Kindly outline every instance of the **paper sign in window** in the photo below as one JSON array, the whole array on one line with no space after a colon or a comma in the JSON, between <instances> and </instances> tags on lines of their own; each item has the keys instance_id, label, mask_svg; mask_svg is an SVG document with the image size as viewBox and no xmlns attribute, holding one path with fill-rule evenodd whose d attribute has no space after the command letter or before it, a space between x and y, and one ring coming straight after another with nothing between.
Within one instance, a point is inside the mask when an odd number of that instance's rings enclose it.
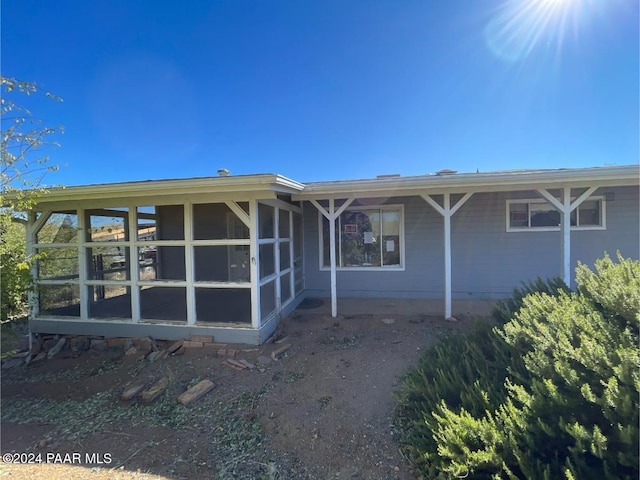
<instances>
[{"instance_id":1,"label":"paper sign in window","mask_svg":"<svg viewBox=\"0 0 640 480\"><path fill-rule=\"evenodd\" d=\"M357 225L353 224L347 224L345 225L344 226L344 232L347 233L357 233Z\"/></svg>"},{"instance_id":2,"label":"paper sign in window","mask_svg":"<svg viewBox=\"0 0 640 480\"><path fill-rule=\"evenodd\" d=\"M374 237L373 232L369 231L370 232L364 232L364 243L367 244L373 244L374 242Z\"/></svg>"},{"instance_id":3,"label":"paper sign in window","mask_svg":"<svg viewBox=\"0 0 640 480\"><path fill-rule=\"evenodd\" d=\"M391 252L395 251L395 241L393 240L387 240L386 243L386 250L387 252Z\"/></svg>"}]
</instances>

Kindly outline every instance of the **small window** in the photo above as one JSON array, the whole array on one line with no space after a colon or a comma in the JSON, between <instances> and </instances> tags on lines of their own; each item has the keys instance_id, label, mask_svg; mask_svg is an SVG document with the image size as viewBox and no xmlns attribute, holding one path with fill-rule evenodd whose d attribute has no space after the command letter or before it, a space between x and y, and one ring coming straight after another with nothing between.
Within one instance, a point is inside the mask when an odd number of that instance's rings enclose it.
<instances>
[{"instance_id":1,"label":"small window","mask_svg":"<svg viewBox=\"0 0 640 480\"><path fill-rule=\"evenodd\" d=\"M507 200L507 231L550 230L559 230L561 222L561 213L545 200L539 199L529 200ZM570 213L570 224L573 229L604 229L604 197L591 197L583 202Z\"/></svg>"}]
</instances>

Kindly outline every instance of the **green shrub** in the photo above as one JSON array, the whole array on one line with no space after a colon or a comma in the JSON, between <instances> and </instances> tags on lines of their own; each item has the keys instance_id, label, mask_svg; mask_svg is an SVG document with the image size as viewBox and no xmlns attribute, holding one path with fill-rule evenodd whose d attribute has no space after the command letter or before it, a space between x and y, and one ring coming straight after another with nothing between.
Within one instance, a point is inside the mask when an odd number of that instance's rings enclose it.
<instances>
[{"instance_id":1,"label":"green shrub","mask_svg":"<svg viewBox=\"0 0 640 480\"><path fill-rule=\"evenodd\" d=\"M514 314L519 311L523 304L523 299L531 293L547 293L550 295L555 295L560 291L569 292L570 290L561 277L557 276L549 279L543 279L539 277L532 281L522 282L520 287L514 289L512 295L509 299L497 302L492 312L492 316L496 322L501 325L511 320Z\"/></svg>"},{"instance_id":2,"label":"green shrub","mask_svg":"<svg viewBox=\"0 0 640 480\"><path fill-rule=\"evenodd\" d=\"M427 479L440 475L446 478L567 478L638 478L640 363L638 324L640 308L640 262L619 258L617 263L606 257L596 262L594 273L582 264L577 269L578 292L572 293L559 288L553 296L546 292L531 293L521 299L522 306L509 322L492 330L477 330L467 337L449 338L427 351L418 368L404 378L398 418L401 447Z\"/></svg>"},{"instance_id":3,"label":"green shrub","mask_svg":"<svg viewBox=\"0 0 640 480\"><path fill-rule=\"evenodd\" d=\"M29 263L27 262L25 228L22 224L12 222L7 216L1 215L0 220L0 318L3 322L14 317L26 314L28 305L28 293L32 285L32 281Z\"/></svg>"},{"instance_id":4,"label":"green shrub","mask_svg":"<svg viewBox=\"0 0 640 480\"><path fill-rule=\"evenodd\" d=\"M402 390L399 394L400 407L396 420L399 431L398 439L405 454L411 459L418 470L428 478L436 478L440 464L437 440L433 433L438 429L437 407L441 404L448 405L455 409L463 408L475 415L480 415L494 404L498 404L506 399L507 392L503 384L507 373L507 367L511 362L511 352L504 340L494 333L491 327L485 324L477 324L470 334L453 334L445 337L439 342L427 350L420 360L417 368L409 372L403 379Z\"/></svg>"}]
</instances>

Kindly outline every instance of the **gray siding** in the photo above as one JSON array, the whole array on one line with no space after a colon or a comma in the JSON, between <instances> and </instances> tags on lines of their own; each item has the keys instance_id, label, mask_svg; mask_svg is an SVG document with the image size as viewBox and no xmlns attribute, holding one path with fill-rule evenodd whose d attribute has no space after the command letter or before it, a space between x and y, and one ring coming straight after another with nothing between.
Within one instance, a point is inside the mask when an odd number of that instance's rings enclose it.
<instances>
[{"instance_id":1,"label":"gray siding","mask_svg":"<svg viewBox=\"0 0 640 480\"><path fill-rule=\"evenodd\" d=\"M379 270L363 271L338 270L337 275L338 295L345 297L377 297L384 293L387 297L408 298L441 298L444 271L441 259L443 255L442 222L440 215L423 200L419 198L392 198L375 204L403 204L405 224L405 271L383 271ZM305 270L305 287L309 295L327 295L329 291L330 271L319 269L319 243L317 210L310 204L305 204L304 210ZM425 242L430 247L421 249L421 242Z\"/></svg>"},{"instance_id":2,"label":"gray siding","mask_svg":"<svg viewBox=\"0 0 640 480\"><path fill-rule=\"evenodd\" d=\"M562 240L560 231L506 232L506 200L517 198L538 198L535 192L475 193L452 218L452 293L454 299L491 299L507 297L520 282L538 277L549 277L561 274ZM443 218L420 197L397 197L380 203L403 204L405 227L405 271L337 271L338 297L371 297L439 299L444 297ZM572 269L580 261L590 265L606 251L613 256L618 249L626 257L638 258L640 249L639 200L638 187L602 188L593 194L615 198L606 202L606 230L571 231ZM308 296L328 296L330 289L330 271L319 269L319 242L317 209L307 202L304 209L305 279Z\"/></svg>"},{"instance_id":3,"label":"gray siding","mask_svg":"<svg viewBox=\"0 0 640 480\"><path fill-rule=\"evenodd\" d=\"M594 195L607 195L606 206L606 230L600 231L578 231L572 232L572 267L576 268L578 260L588 265L592 265L596 259L602 257L605 250L612 258L616 258L616 251L620 251L623 256L638 259L640 255L640 189L636 187L620 187L618 188L605 188L598 191Z\"/></svg>"}]
</instances>

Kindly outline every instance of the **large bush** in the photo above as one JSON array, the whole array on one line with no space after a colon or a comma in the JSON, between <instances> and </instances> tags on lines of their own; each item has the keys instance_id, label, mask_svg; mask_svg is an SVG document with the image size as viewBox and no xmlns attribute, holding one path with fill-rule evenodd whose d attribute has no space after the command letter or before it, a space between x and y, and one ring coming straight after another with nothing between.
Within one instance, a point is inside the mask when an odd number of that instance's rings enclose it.
<instances>
[{"instance_id":1,"label":"large bush","mask_svg":"<svg viewBox=\"0 0 640 480\"><path fill-rule=\"evenodd\" d=\"M618 257L617 263L606 257L596 262L594 273L582 264L577 269L578 292L571 293L562 288L552 292L532 293L521 298L522 306L506 324L492 328L477 329L472 335L447 338L426 353L418 368L406 376L399 397L401 405L398 418L401 446L424 477L465 478L527 478L531 479L638 478L640 359L638 328L640 320L640 262Z\"/></svg>"},{"instance_id":2,"label":"large bush","mask_svg":"<svg viewBox=\"0 0 640 480\"><path fill-rule=\"evenodd\" d=\"M14 317L26 314L28 304L27 300L28 292L32 285L29 265L27 261L26 248L25 229L23 224L12 222L8 216L0 215L0 317L3 322Z\"/></svg>"}]
</instances>

